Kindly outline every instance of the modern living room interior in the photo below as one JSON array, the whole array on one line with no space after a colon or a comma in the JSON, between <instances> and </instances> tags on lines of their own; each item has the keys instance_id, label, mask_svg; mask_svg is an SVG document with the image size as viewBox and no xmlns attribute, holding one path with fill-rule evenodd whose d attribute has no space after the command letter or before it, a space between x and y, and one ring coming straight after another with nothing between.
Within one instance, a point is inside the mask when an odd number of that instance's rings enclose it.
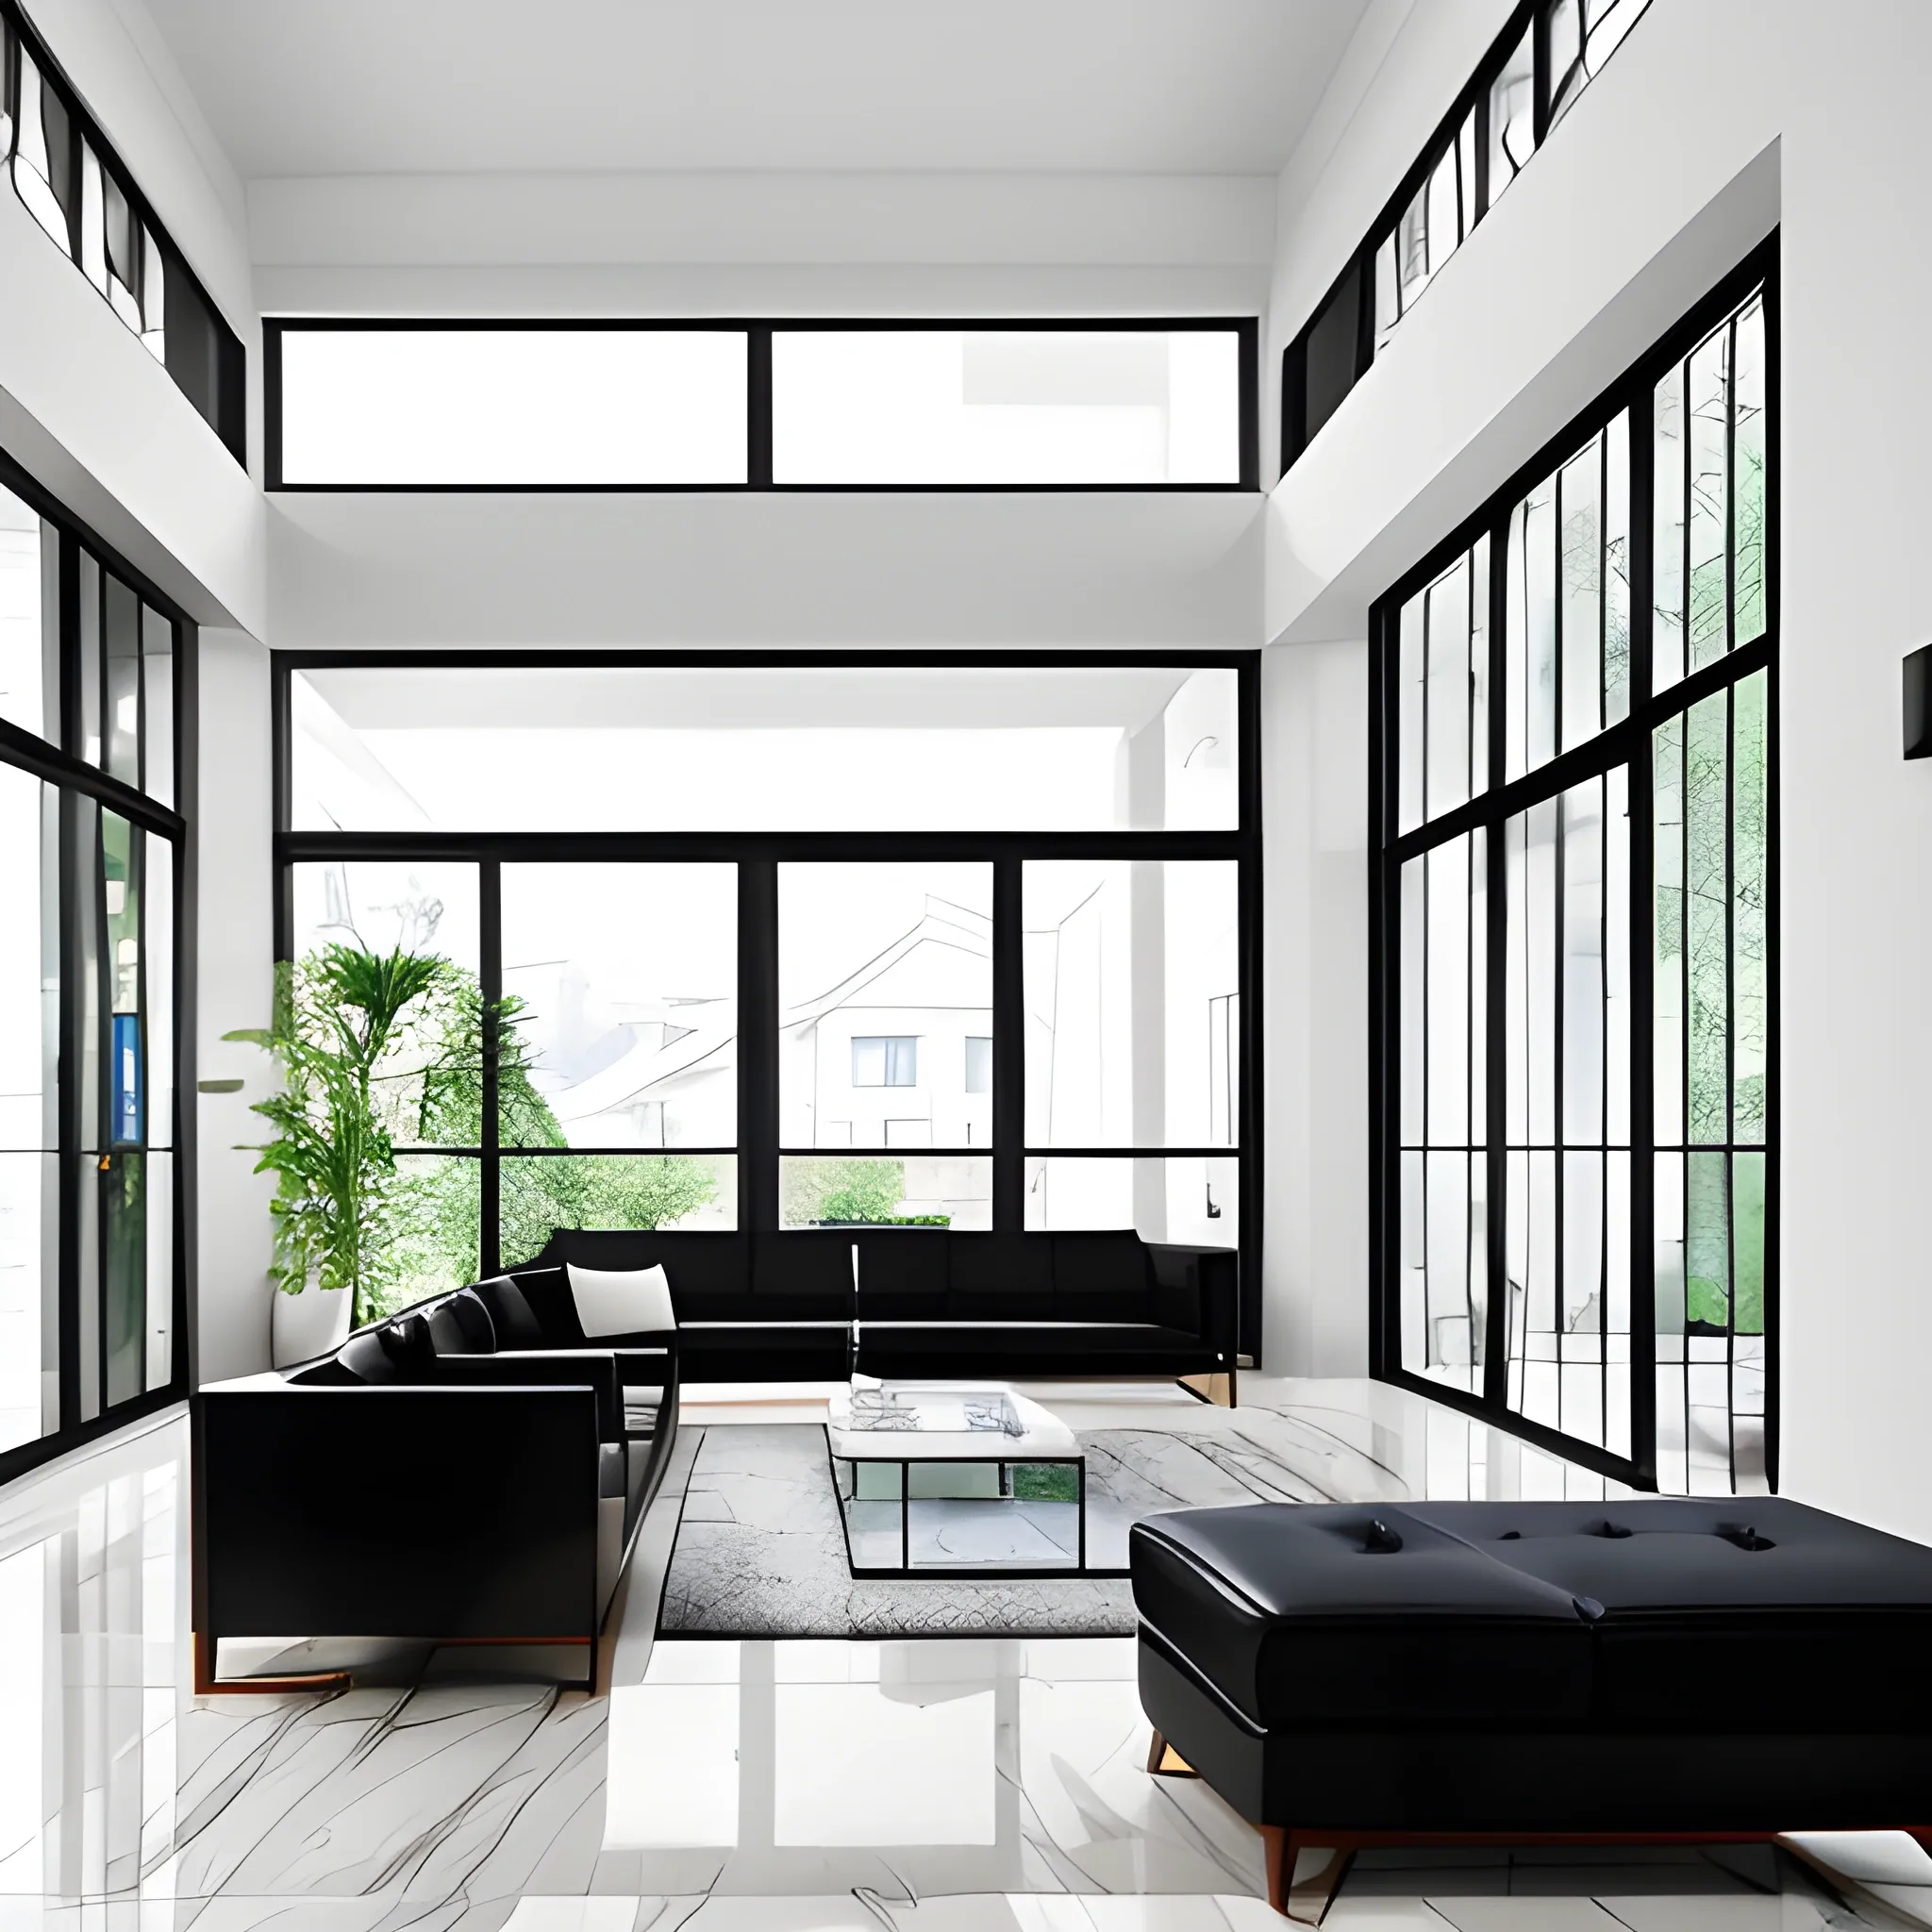
<instances>
[{"instance_id":1,"label":"modern living room interior","mask_svg":"<svg viewBox=\"0 0 1932 1932\"><path fill-rule=\"evenodd\" d=\"M1931 394L1885 347L1932 276L1899 237L1932 167L1917 136L1932 16L1905 0L932 0L272 8L227 0L0 0L0 1920L166 1932L1253 1932L1265 1926L1730 1932L1932 1924L1932 1571L1917 1138L1901 1097L1932 1080L1915 855L1932 844L1932 630L1915 543Z\"/></svg>"}]
</instances>

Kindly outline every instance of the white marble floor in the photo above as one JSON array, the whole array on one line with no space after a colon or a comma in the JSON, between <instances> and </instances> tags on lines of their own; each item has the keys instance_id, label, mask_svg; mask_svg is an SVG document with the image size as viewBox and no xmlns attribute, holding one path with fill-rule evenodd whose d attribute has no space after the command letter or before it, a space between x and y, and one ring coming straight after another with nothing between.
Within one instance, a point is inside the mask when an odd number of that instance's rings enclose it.
<instances>
[{"instance_id":1,"label":"white marble floor","mask_svg":"<svg viewBox=\"0 0 1932 1932\"><path fill-rule=\"evenodd\" d=\"M1147 1778L1129 1640L656 1641L656 1614L683 1469L647 1524L620 1616L608 1699L433 1667L417 1682L325 1697L193 1699L189 1689L187 1428L178 1413L0 1491L0 1932L1257 1932L1278 1924L1260 1901L1259 1840L1200 1783ZM1903 1836L1790 1840L1790 1852L1388 1855L1359 1862L1329 1917L1330 1925L1611 1932L1807 1932L1823 1926L1932 1924L1932 1862ZM1178 1427L1214 1439L1219 1465L1232 1472L1265 1439L1254 1480L1281 1483L1284 1457L1324 1493L1368 1496L1602 1493L1602 1484L1423 1401L1365 1384L1269 1384L1251 1376L1242 1391L1272 1423L1149 1391L1035 1390L1076 1428ZM734 1412L716 1404L691 1419L729 1427Z\"/></svg>"}]
</instances>

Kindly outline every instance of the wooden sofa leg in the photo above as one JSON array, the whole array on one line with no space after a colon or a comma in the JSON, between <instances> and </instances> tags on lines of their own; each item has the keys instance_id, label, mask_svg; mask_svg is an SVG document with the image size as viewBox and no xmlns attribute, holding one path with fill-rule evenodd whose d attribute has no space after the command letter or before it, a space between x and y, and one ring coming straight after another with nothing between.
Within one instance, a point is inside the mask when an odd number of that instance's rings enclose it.
<instances>
[{"instance_id":1,"label":"wooden sofa leg","mask_svg":"<svg viewBox=\"0 0 1932 1932\"><path fill-rule=\"evenodd\" d=\"M1293 1922L1315 1925L1322 1924L1353 1860L1353 1850L1347 1846L1323 1845L1288 1827L1265 1825L1259 1827L1263 1840L1269 1905ZM1297 1883L1297 1866L1302 1853L1327 1851L1327 1859Z\"/></svg>"},{"instance_id":2,"label":"wooden sofa leg","mask_svg":"<svg viewBox=\"0 0 1932 1932\"><path fill-rule=\"evenodd\" d=\"M1148 1774L1174 1777L1198 1778L1200 1774L1174 1749L1158 1729L1153 1732L1146 1766Z\"/></svg>"}]
</instances>

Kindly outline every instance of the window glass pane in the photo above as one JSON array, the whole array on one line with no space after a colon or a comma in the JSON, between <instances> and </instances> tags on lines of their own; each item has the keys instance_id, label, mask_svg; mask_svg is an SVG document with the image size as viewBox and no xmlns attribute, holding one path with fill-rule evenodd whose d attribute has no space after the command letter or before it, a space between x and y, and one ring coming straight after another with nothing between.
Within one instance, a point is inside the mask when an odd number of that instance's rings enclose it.
<instances>
[{"instance_id":1,"label":"window glass pane","mask_svg":"<svg viewBox=\"0 0 1932 1932\"><path fill-rule=\"evenodd\" d=\"M174 626L170 619L149 607L142 608L142 749L145 791L158 803L170 806L175 804L175 669Z\"/></svg>"},{"instance_id":2,"label":"window glass pane","mask_svg":"<svg viewBox=\"0 0 1932 1932\"><path fill-rule=\"evenodd\" d=\"M941 1224L962 1230L989 1230L991 1225L991 1160L978 1156L917 1155L863 1157L784 1156L780 1162L780 1226L787 1228L868 1224Z\"/></svg>"},{"instance_id":3,"label":"window glass pane","mask_svg":"<svg viewBox=\"0 0 1932 1932\"><path fill-rule=\"evenodd\" d=\"M1392 230L1384 236L1375 248L1374 257L1374 345L1379 353L1401 317L1400 271L1398 261L1399 230Z\"/></svg>"},{"instance_id":4,"label":"window glass pane","mask_svg":"<svg viewBox=\"0 0 1932 1932\"><path fill-rule=\"evenodd\" d=\"M51 789L11 767L0 766L0 885L10 916L0 924L0 1449L16 1447L58 1426L58 1057L59 952L56 802Z\"/></svg>"},{"instance_id":5,"label":"window glass pane","mask_svg":"<svg viewBox=\"0 0 1932 1932\"><path fill-rule=\"evenodd\" d=\"M1528 26L1491 84L1490 96L1488 191L1489 202L1492 208L1534 152L1534 25Z\"/></svg>"},{"instance_id":6,"label":"window glass pane","mask_svg":"<svg viewBox=\"0 0 1932 1932\"><path fill-rule=\"evenodd\" d=\"M1401 1085L1400 1278L1404 1365L1412 1372L1467 1391L1479 1390L1486 1344L1488 1291L1486 1151L1488 1114L1484 1023L1487 881L1487 837L1481 829L1440 844L1403 866Z\"/></svg>"},{"instance_id":7,"label":"window glass pane","mask_svg":"<svg viewBox=\"0 0 1932 1932\"><path fill-rule=\"evenodd\" d=\"M1684 430L1684 368L1676 364L1657 383L1653 401L1652 432L1654 440L1654 546L1653 691L1662 691L1684 676L1684 636L1686 550L1687 445Z\"/></svg>"},{"instance_id":8,"label":"window glass pane","mask_svg":"<svg viewBox=\"0 0 1932 1932\"><path fill-rule=\"evenodd\" d=\"M377 1244L374 1278L365 1285L363 1304L357 1310L358 1320L372 1319L475 1281L481 1273L481 1162L469 1156L404 1154L396 1157L394 1176L380 1197L382 1241Z\"/></svg>"},{"instance_id":9,"label":"window glass pane","mask_svg":"<svg viewBox=\"0 0 1932 1932\"><path fill-rule=\"evenodd\" d=\"M51 1152L0 1151L0 1450L32 1441L58 1427L58 1279L59 1275L58 1156Z\"/></svg>"},{"instance_id":10,"label":"window glass pane","mask_svg":"<svg viewBox=\"0 0 1932 1932\"><path fill-rule=\"evenodd\" d=\"M123 1148L101 1158L98 1185L102 1216L102 1322L106 1407L114 1407L143 1393L147 1336L147 1174L143 1153Z\"/></svg>"},{"instance_id":11,"label":"window glass pane","mask_svg":"<svg viewBox=\"0 0 1932 1932\"><path fill-rule=\"evenodd\" d=\"M1306 437L1310 441L1326 423L1356 382L1357 374L1360 289L1360 265L1352 265L1334 294L1318 314L1308 333L1306 355Z\"/></svg>"},{"instance_id":12,"label":"window glass pane","mask_svg":"<svg viewBox=\"0 0 1932 1932\"><path fill-rule=\"evenodd\" d=\"M1555 479L1530 491L1512 512L1507 586L1506 770L1512 780L1550 759L1557 748L1557 706L1556 533Z\"/></svg>"},{"instance_id":13,"label":"window glass pane","mask_svg":"<svg viewBox=\"0 0 1932 1932\"><path fill-rule=\"evenodd\" d=\"M773 336L773 458L778 484L1237 484L1240 479L1240 341L1235 330L790 330L780 327Z\"/></svg>"},{"instance_id":14,"label":"window glass pane","mask_svg":"<svg viewBox=\"0 0 1932 1932\"><path fill-rule=\"evenodd\" d=\"M1730 895L1726 846L1728 808L1728 693L1720 692L1691 708L1686 723L1684 824L1686 1010L1688 1015L1687 1125L1690 1144L1725 1144L1729 1140L1730 966L1727 931Z\"/></svg>"},{"instance_id":15,"label":"window glass pane","mask_svg":"<svg viewBox=\"0 0 1932 1932\"><path fill-rule=\"evenodd\" d=\"M291 486L585 486L743 484L746 480L747 338L741 331L682 329L308 329L291 326L281 337L283 479Z\"/></svg>"},{"instance_id":16,"label":"window glass pane","mask_svg":"<svg viewBox=\"0 0 1932 1932\"><path fill-rule=\"evenodd\" d=\"M0 1150L55 1150L59 1144L57 1086L59 971L58 873L54 843L58 821L54 791L17 768L0 765L0 891L9 915L0 922Z\"/></svg>"},{"instance_id":17,"label":"window glass pane","mask_svg":"<svg viewBox=\"0 0 1932 1932\"><path fill-rule=\"evenodd\" d=\"M1604 471L1602 581L1604 597L1604 711L1607 724L1619 722L1628 714L1631 589L1629 577L1629 413L1618 414L1604 433Z\"/></svg>"},{"instance_id":18,"label":"window glass pane","mask_svg":"<svg viewBox=\"0 0 1932 1932\"><path fill-rule=\"evenodd\" d=\"M991 1096L966 1091L966 1037L991 1038L991 864L783 864L779 869L779 964L780 1143L791 1148L921 1146L960 1150L991 1144Z\"/></svg>"},{"instance_id":19,"label":"window glass pane","mask_svg":"<svg viewBox=\"0 0 1932 1932\"><path fill-rule=\"evenodd\" d=\"M984 1036L968 1036L965 1041L965 1091L974 1094L991 1094L992 1078L991 1039Z\"/></svg>"},{"instance_id":20,"label":"window glass pane","mask_svg":"<svg viewBox=\"0 0 1932 1932\"><path fill-rule=\"evenodd\" d=\"M960 669L807 667L792 669L327 670L293 675L293 825L297 828L491 830L917 830L1233 829L1239 822L1237 672L1174 667Z\"/></svg>"},{"instance_id":21,"label":"window glass pane","mask_svg":"<svg viewBox=\"0 0 1932 1932\"><path fill-rule=\"evenodd\" d=\"M1565 750L1594 738L1604 725L1602 533L1602 440L1594 438L1578 456L1561 468L1557 479L1560 554L1557 566L1560 639L1559 656L1561 742Z\"/></svg>"},{"instance_id":22,"label":"window glass pane","mask_svg":"<svg viewBox=\"0 0 1932 1932\"><path fill-rule=\"evenodd\" d=\"M1645 9L1649 0L1557 0L1551 16L1552 127L1569 110Z\"/></svg>"},{"instance_id":23,"label":"window glass pane","mask_svg":"<svg viewBox=\"0 0 1932 1932\"><path fill-rule=\"evenodd\" d=\"M1729 468L1726 450L1730 399L1729 331L1721 328L1693 353L1688 364L1690 453L1689 558L1689 658L1691 670L1712 661L1728 648L1728 594Z\"/></svg>"},{"instance_id":24,"label":"window glass pane","mask_svg":"<svg viewBox=\"0 0 1932 1932\"><path fill-rule=\"evenodd\" d=\"M78 635L78 712L77 738L67 748L96 767L103 762L101 631L102 574L95 558L84 548L79 555L77 631Z\"/></svg>"},{"instance_id":25,"label":"window glass pane","mask_svg":"<svg viewBox=\"0 0 1932 1932\"><path fill-rule=\"evenodd\" d=\"M151 232L143 228L142 232L142 339L144 346L165 366L167 359L165 323L165 279L164 258Z\"/></svg>"},{"instance_id":26,"label":"window glass pane","mask_svg":"<svg viewBox=\"0 0 1932 1932\"><path fill-rule=\"evenodd\" d=\"M59 736L59 701L58 600L58 534L17 497L0 487L0 718L58 744Z\"/></svg>"},{"instance_id":27,"label":"window glass pane","mask_svg":"<svg viewBox=\"0 0 1932 1932\"><path fill-rule=\"evenodd\" d=\"M731 1156L579 1155L506 1156L501 1162L501 1249L503 1266L517 1266L539 1254L556 1229L733 1229L737 1224L737 1160Z\"/></svg>"},{"instance_id":28,"label":"window glass pane","mask_svg":"<svg viewBox=\"0 0 1932 1932\"><path fill-rule=\"evenodd\" d=\"M64 104L44 82L31 56L22 47L17 49L20 124L12 171L16 192L35 218L66 253L71 246L67 209L72 198L70 123Z\"/></svg>"},{"instance_id":29,"label":"window glass pane","mask_svg":"<svg viewBox=\"0 0 1932 1932\"><path fill-rule=\"evenodd\" d=\"M504 1146L613 1148L729 1147L736 1140L738 874L732 864L506 864L501 874L503 989L508 1010L499 1072L500 1137Z\"/></svg>"},{"instance_id":30,"label":"window glass pane","mask_svg":"<svg viewBox=\"0 0 1932 1932\"><path fill-rule=\"evenodd\" d=\"M104 1084L103 1014L109 1009L104 986L103 934L106 897L101 851L101 812L92 799L67 792L60 801L73 913L73 961L75 982L70 1005L70 1040L62 1066L75 1080L75 1114L79 1148L93 1150L103 1145L102 1095Z\"/></svg>"},{"instance_id":31,"label":"window glass pane","mask_svg":"<svg viewBox=\"0 0 1932 1932\"><path fill-rule=\"evenodd\" d=\"M83 138L80 144L81 192L81 233L78 264L99 292L108 293L108 275L105 209L101 167L90 143Z\"/></svg>"},{"instance_id":32,"label":"window glass pane","mask_svg":"<svg viewBox=\"0 0 1932 1932\"><path fill-rule=\"evenodd\" d=\"M141 834L143 874L142 958L146 1059L145 1136L150 1147L170 1147L175 1144L175 852L170 841L154 834Z\"/></svg>"},{"instance_id":33,"label":"window glass pane","mask_svg":"<svg viewBox=\"0 0 1932 1932\"><path fill-rule=\"evenodd\" d=\"M1132 1229L1147 1241L1233 1249L1239 1241L1239 1160L1232 1156L1029 1157L1025 1164L1024 1226L1029 1230L1075 1232Z\"/></svg>"},{"instance_id":34,"label":"window glass pane","mask_svg":"<svg viewBox=\"0 0 1932 1932\"><path fill-rule=\"evenodd\" d=\"M106 578L105 614L106 631L106 767L111 775L137 789L141 782L141 605L132 591L110 575Z\"/></svg>"},{"instance_id":35,"label":"window glass pane","mask_svg":"<svg viewBox=\"0 0 1932 1932\"><path fill-rule=\"evenodd\" d=\"M1734 646L1748 643L1763 633L1766 623L1764 566L1766 508L1766 354L1762 297L1754 297L1738 316L1735 331L1735 369L1733 389L1735 478L1735 592Z\"/></svg>"},{"instance_id":36,"label":"window glass pane","mask_svg":"<svg viewBox=\"0 0 1932 1932\"><path fill-rule=\"evenodd\" d=\"M144 1156L147 1253L145 1258L144 1390L164 1389L172 1379L174 1364L174 1290L176 1272L174 1248L175 1170L174 1154L151 1150Z\"/></svg>"},{"instance_id":37,"label":"window glass pane","mask_svg":"<svg viewBox=\"0 0 1932 1932\"><path fill-rule=\"evenodd\" d=\"M1398 802L1398 824L1405 832L1462 804L1486 788L1489 755L1489 661L1490 544L1486 536L1433 584L1407 600L1401 611Z\"/></svg>"},{"instance_id":38,"label":"window glass pane","mask_svg":"<svg viewBox=\"0 0 1932 1932\"><path fill-rule=\"evenodd\" d=\"M116 313L129 328L140 334L142 321L138 291L140 287L139 248L140 230L125 195L110 172L104 170L105 234L108 298Z\"/></svg>"},{"instance_id":39,"label":"window glass pane","mask_svg":"<svg viewBox=\"0 0 1932 1932\"><path fill-rule=\"evenodd\" d=\"M108 1068L108 1108L104 1147L141 1146L146 1140L147 1093L143 1005L142 915L144 904L144 838L115 812L101 811L103 884L109 1013L108 1032L100 1046Z\"/></svg>"},{"instance_id":40,"label":"window glass pane","mask_svg":"<svg viewBox=\"0 0 1932 1932\"><path fill-rule=\"evenodd\" d=\"M1768 824L1769 820L1767 675L1761 671L1740 682L1733 695L1732 799L1733 1007L1735 1027L1733 1052L1732 1137L1738 1143L1761 1145L1765 1139L1769 1031Z\"/></svg>"},{"instance_id":41,"label":"window glass pane","mask_svg":"<svg viewBox=\"0 0 1932 1932\"><path fill-rule=\"evenodd\" d=\"M1238 1097L1227 1092L1228 1062L1211 1051L1224 1001L1238 991L1237 865L1231 860L1055 860L1025 862L1023 876L1027 1145L1034 1148L1207 1146L1239 1118Z\"/></svg>"},{"instance_id":42,"label":"window glass pane","mask_svg":"<svg viewBox=\"0 0 1932 1932\"><path fill-rule=\"evenodd\" d=\"M102 1224L105 1212L102 1201L102 1157L94 1153L60 1156L76 1171L75 1236L77 1342L78 1421L93 1421L102 1411Z\"/></svg>"},{"instance_id":43,"label":"window glass pane","mask_svg":"<svg viewBox=\"0 0 1932 1932\"><path fill-rule=\"evenodd\" d=\"M477 1146L481 1140L481 997L479 974L477 869L466 863L329 861L300 864L291 869L297 992L318 1011L350 1007L367 1013L373 1001L391 1018L371 1076L377 1115L397 1145Z\"/></svg>"}]
</instances>

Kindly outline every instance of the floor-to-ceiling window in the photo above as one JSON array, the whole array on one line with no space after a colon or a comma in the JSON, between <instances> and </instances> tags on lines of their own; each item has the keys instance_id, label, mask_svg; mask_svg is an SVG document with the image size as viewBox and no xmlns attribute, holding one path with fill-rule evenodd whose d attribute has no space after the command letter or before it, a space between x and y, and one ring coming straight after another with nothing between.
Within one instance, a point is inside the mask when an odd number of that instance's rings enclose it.
<instances>
[{"instance_id":1,"label":"floor-to-ceiling window","mask_svg":"<svg viewBox=\"0 0 1932 1932\"><path fill-rule=\"evenodd\" d=\"M277 654L279 946L298 975L336 945L375 959L411 953L441 963L391 1041L376 1087L396 1168L385 1195L381 1303L395 1306L537 1253L555 1227L762 1230L882 1224L1006 1230L1137 1229L1146 1240L1241 1250L1246 1349L1258 1338L1257 1191L1242 1182L1257 1147L1252 1079L1258 843L1254 654L1021 655L332 654Z\"/></svg>"},{"instance_id":2,"label":"floor-to-ceiling window","mask_svg":"<svg viewBox=\"0 0 1932 1932\"><path fill-rule=\"evenodd\" d=\"M1767 247L1376 608L1374 620L1376 1371L1500 1418L1600 1469L1673 1491L1751 1491L1775 1483L1775 244Z\"/></svg>"},{"instance_id":3,"label":"floor-to-ceiling window","mask_svg":"<svg viewBox=\"0 0 1932 1932\"><path fill-rule=\"evenodd\" d=\"M9 1475L89 1435L184 1392L186 1382L184 1224L188 1158L177 1103L178 1069L185 1059L181 1000L186 771L180 721L191 713L192 629L109 553L69 523L31 481L0 458L0 1476Z\"/></svg>"}]
</instances>

